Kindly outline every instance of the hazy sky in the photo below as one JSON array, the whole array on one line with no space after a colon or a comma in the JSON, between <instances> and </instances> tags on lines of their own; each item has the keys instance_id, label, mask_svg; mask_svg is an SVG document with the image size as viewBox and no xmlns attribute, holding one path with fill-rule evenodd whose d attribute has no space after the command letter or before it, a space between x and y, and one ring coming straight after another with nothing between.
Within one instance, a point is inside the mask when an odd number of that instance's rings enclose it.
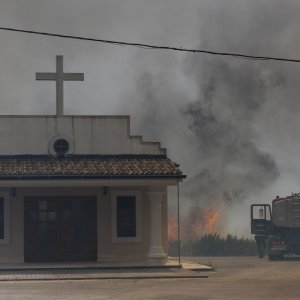
<instances>
[{"instance_id":1,"label":"hazy sky","mask_svg":"<svg viewBox=\"0 0 300 300\"><path fill-rule=\"evenodd\" d=\"M132 119L132 133L144 135L146 140L162 141L162 147L167 147L170 158L178 162L188 178L182 185L185 207L196 205L205 206L218 199L226 209L228 230L238 234L249 234L248 216L250 202L270 202L273 197L299 191L300 169L299 155L300 151L299 127L300 123L300 63L266 62L198 54L190 54L107 45L99 43L70 40L26 34L0 31L0 83L1 95L0 108L2 114L55 114L55 90L53 82L35 82L35 72L55 71L55 55L64 55L64 68L66 72L85 72L85 82L65 83L65 114L130 114ZM300 2L296 0L258 0L166 0L162 1L130 0L0 0L0 26L105 39L233 52L256 55L300 58Z\"/></svg>"}]
</instances>

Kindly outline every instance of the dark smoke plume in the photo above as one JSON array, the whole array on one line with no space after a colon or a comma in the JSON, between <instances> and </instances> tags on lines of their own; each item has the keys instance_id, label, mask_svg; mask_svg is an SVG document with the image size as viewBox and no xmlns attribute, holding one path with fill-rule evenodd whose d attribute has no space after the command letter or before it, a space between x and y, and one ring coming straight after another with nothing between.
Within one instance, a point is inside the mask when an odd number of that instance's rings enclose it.
<instances>
[{"instance_id":1,"label":"dark smoke plume","mask_svg":"<svg viewBox=\"0 0 300 300\"><path fill-rule=\"evenodd\" d=\"M299 88L294 79L299 78L300 72L291 65L200 55L185 55L181 63L181 79L169 65L169 73L163 70L164 62L160 57L161 69L145 64L142 72L137 72L138 94L137 102L141 103L137 126L148 131L148 139L160 137L162 141L168 145L168 151L172 158L180 162L189 179L182 186L183 205L188 210L196 205L205 208L216 201L224 207L241 209L240 203L244 203L244 211L239 213L245 221L248 216L250 201L270 202L275 195L271 192L265 200L257 198L273 186L280 178L280 173L287 171L283 166L287 161L285 154L276 150L282 148L281 138L293 143L289 138L290 133L296 135L296 129L288 122L280 122L281 118L289 121L289 114L294 115L300 109ZM300 5L294 2L284 5L279 1L263 1L259 4L248 1L233 1L211 1L211 4L204 5L199 13L199 48L247 53L278 55L298 56L294 50L298 42L290 37L296 32L294 26L298 19L294 11L300 11ZM143 89L140 81L146 73L148 82L147 88ZM248 228L249 224L236 224L230 228L239 227ZM282 136L275 131L279 123ZM249 230L242 232L248 234Z\"/></svg>"},{"instance_id":2,"label":"dark smoke plume","mask_svg":"<svg viewBox=\"0 0 300 300\"><path fill-rule=\"evenodd\" d=\"M199 172L187 182L185 190L188 196L195 199L200 203L222 198L227 203L243 200L250 194L265 188L279 176L279 170L271 155L260 150L255 143L255 135L251 125L255 116L266 100L265 93L266 85L259 68L256 64L243 63L233 66L224 60L218 59L198 60L196 64L193 57L192 64L188 66L191 71L196 73L198 78L202 79L199 85L199 100L189 104L184 113L189 119L189 128L194 134L198 150L199 166ZM197 72L205 72L205 76L200 76ZM192 69L197 65L196 71Z\"/></svg>"},{"instance_id":3,"label":"dark smoke plume","mask_svg":"<svg viewBox=\"0 0 300 300\"><path fill-rule=\"evenodd\" d=\"M275 196L299 191L300 171L299 155L300 149L299 129L300 125L300 69L299 64L245 60L198 54L188 54L113 46L5 32L1 32L0 64L3 71L0 75L1 103L0 108L2 114L52 114L55 110L55 95L54 86L48 83L37 83L34 79L35 72L52 71L55 67L55 54L65 55L65 70L71 72L84 72L86 80L82 83L66 83L65 108L66 114L130 114L133 134L143 135L145 140L161 141L163 147L167 147L169 157L180 164L188 178L181 186L182 209L188 212L190 207L201 206L199 211L204 211L213 201L219 201L235 216L227 221L231 230L241 229L240 233L249 233L248 215L250 203L254 201L269 202ZM187 1L177 0L154 1L140 0L54 0L50 1L30 0L2 0L0 14L2 26L13 27L50 32L124 41L131 41L209 50L268 56L299 58L300 49L299 30L300 0L191 0Z\"/></svg>"}]
</instances>

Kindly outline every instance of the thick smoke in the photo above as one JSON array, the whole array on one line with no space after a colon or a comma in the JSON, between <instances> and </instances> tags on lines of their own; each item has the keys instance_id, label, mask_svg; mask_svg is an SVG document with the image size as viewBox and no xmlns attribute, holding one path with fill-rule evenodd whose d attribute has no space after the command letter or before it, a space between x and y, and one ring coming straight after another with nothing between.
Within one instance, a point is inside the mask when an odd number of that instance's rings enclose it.
<instances>
[{"instance_id":1,"label":"thick smoke","mask_svg":"<svg viewBox=\"0 0 300 300\"><path fill-rule=\"evenodd\" d=\"M188 67L193 69L197 66L195 72L204 71L204 76L197 74L201 80L199 84L199 100L188 105L184 113L189 119L189 128L194 133L199 155L199 172L187 182L186 189L187 195L201 202L217 200L221 198L228 203L243 200L252 194L266 187L279 177L279 170L271 155L260 150L255 143L255 134L252 128L255 115L260 111L266 100L265 89L265 82L262 76L260 68L255 64L244 63L240 62L234 66L225 60L217 58L204 60L192 58L192 65Z\"/></svg>"},{"instance_id":2,"label":"thick smoke","mask_svg":"<svg viewBox=\"0 0 300 300\"><path fill-rule=\"evenodd\" d=\"M0 65L1 114L50 114L55 112L55 92L53 84L34 81L35 72L53 71L55 67L55 55L62 54L65 58L65 71L70 72L85 72L84 83L67 83L65 91L65 114L131 114L132 134L142 134L146 140L161 141L163 147L168 148L169 157L180 164L188 179L181 184L182 211L188 211L190 207L200 206L202 211L217 201L219 206L227 208L228 221L226 230L243 234L249 234L248 214L250 202L269 202L274 196L298 191L300 176L299 152L300 100L300 64L244 60L235 58L130 48L36 36L1 31ZM300 5L298 0L202 0L175 0L157 1L135 0L120 1L114 0L55 0L51 1L31 0L2 0L0 13L1 25L56 33L80 35L106 39L178 46L268 56L299 57L299 23Z\"/></svg>"},{"instance_id":3,"label":"thick smoke","mask_svg":"<svg viewBox=\"0 0 300 300\"><path fill-rule=\"evenodd\" d=\"M147 71L138 72L137 81L139 101L143 101L144 110L140 111L140 121L137 125L146 131L151 128L150 136L155 138L160 137L169 145L173 144L176 149L171 149L171 156L181 162L188 176L188 180L182 186L183 208L189 213L189 207L208 207L213 203L218 203L224 218L229 220L222 220L223 230L233 230L238 234L249 234L248 214L250 204L254 202L270 202L276 193L280 193L283 183L292 188L293 184L280 181L280 174L286 171L279 156L287 157L277 151L276 146L281 144L281 136L277 134L277 127L281 128L283 135L296 131L291 125L281 123L281 118L289 112L294 116L293 109L299 110L298 86L294 82L294 77L299 78L300 71L286 64L250 61L225 57L217 57L198 55L187 55L183 60L181 65L186 81L165 73L154 71L150 66ZM292 12L292 7L299 11L300 5L283 6L280 2L272 2L272 6L266 6L267 2L258 5L243 0L244 6L236 1L221 1L214 7L207 5L200 13L199 35L200 39L199 47L203 49L219 49L250 54L278 56L297 56L293 48L299 43L292 39L288 32L295 32L296 13ZM139 81L147 72L148 84L142 86ZM224 223L229 227L224 229Z\"/></svg>"},{"instance_id":4,"label":"thick smoke","mask_svg":"<svg viewBox=\"0 0 300 300\"><path fill-rule=\"evenodd\" d=\"M296 94L292 94L292 98L286 99L291 96L287 86L292 71L285 65L279 64L230 59L226 57L218 57L188 56L185 62L185 70L190 78L196 82L198 87L198 99L188 105L184 112L189 119L189 127L194 134L199 156L199 172L189 179L185 187L185 191L189 198L196 199L201 203L218 199L228 204L253 198L267 188L279 178L279 167L274 154L274 149L267 148L262 140L269 140L268 136L260 135L264 130L263 126L274 118L273 113L266 115L265 108L271 105L276 113L284 107L294 103ZM291 7L299 9L299 5L286 6L276 1L270 6L265 0L259 5L247 1L242 5L236 1L228 1L232 4L236 4L235 9L223 2L209 12L209 19L205 17L205 12L201 13L201 24L199 32L201 39L200 48L208 47L245 53L253 53L272 56L296 53L292 49L286 52L282 51L288 44L296 46L296 42L290 39L287 33L295 30L290 18L295 15ZM283 98L280 105L275 100L278 96L274 91L279 91L282 95L286 90L289 94ZM299 77L299 71L293 75ZM256 126L259 121L262 127Z\"/></svg>"}]
</instances>

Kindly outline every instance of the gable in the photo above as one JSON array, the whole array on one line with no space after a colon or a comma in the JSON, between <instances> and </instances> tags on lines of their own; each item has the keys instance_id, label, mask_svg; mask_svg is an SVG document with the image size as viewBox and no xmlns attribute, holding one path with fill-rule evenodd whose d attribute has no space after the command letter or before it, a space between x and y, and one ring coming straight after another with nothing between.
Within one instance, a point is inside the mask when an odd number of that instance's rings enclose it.
<instances>
[{"instance_id":1,"label":"gable","mask_svg":"<svg viewBox=\"0 0 300 300\"><path fill-rule=\"evenodd\" d=\"M133 154L137 155L141 154L154 155L158 155L165 154L165 149L160 148L160 143L156 142L144 142L141 136L134 136L130 135L130 120L129 116L0 116L0 138L2 142L0 144L0 155L41 155L54 154L53 143L60 138L66 139L70 145L70 149L68 154L81 155L104 155Z\"/></svg>"}]
</instances>

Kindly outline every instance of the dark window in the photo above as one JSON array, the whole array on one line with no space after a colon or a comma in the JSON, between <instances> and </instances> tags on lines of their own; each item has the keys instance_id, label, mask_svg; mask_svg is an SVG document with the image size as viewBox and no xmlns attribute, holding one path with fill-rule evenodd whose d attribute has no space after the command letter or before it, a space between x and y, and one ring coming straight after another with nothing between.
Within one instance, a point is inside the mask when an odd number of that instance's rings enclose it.
<instances>
[{"instance_id":1,"label":"dark window","mask_svg":"<svg viewBox=\"0 0 300 300\"><path fill-rule=\"evenodd\" d=\"M4 239L4 198L2 197L0 197L0 239Z\"/></svg>"},{"instance_id":2,"label":"dark window","mask_svg":"<svg viewBox=\"0 0 300 300\"><path fill-rule=\"evenodd\" d=\"M69 151L70 146L68 141L64 139L58 139L54 142L53 147L54 151L59 155L63 155L68 153L67 152Z\"/></svg>"},{"instance_id":3,"label":"dark window","mask_svg":"<svg viewBox=\"0 0 300 300\"><path fill-rule=\"evenodd\" d=\"M136 197L134 196L118 196L117 199L117 237L136 237Z\"/></svg>"}]
</instances>

